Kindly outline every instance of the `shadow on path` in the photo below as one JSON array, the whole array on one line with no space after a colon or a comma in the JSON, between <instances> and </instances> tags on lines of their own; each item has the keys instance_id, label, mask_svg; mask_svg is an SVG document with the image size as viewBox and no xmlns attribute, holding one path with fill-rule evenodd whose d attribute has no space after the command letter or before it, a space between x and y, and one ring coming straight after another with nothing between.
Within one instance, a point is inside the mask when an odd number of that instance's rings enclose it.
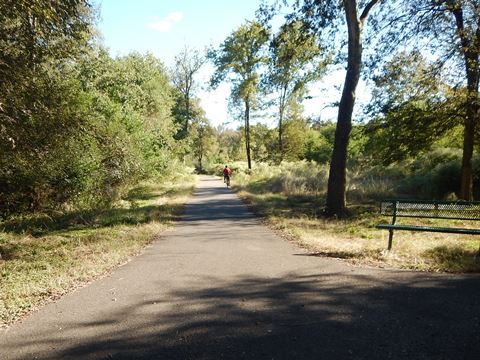
<instances>
[{"instance_id":1,"label":"shadow on path","mask_svg":"<svg viewBox=\"0 0 480 360\"><path fill-rule=\"evenodd\" d=\"M298 359L478 359L480 352L480 279L472 277L457 279L405 273L401 281L393 280L395 273L386 273L392 277L382 282L368 276L339 273L311 275L291 274L283 278L268 279L252 277L240 278L235 281L218 285L219 280L214 278L203 279L198 290L180 290L161 297L140 301L119 311L108 313L93 323L71 323L64 331L73 334L81 328L95 328L95 335L59 353L44 354L41 359ZM52 334L45 334L45 341L52 349L61 341ZM122 327L123 321L134 318L139 321ZM111 328L114 323L119 331L113 332L101 330ZM218 284L209 287L204 284Z\"/></svg>"},{"instance_id":2,"label":"shadow on path","mask_svg":"<svg viewBox=\"0 0 480 360\"><path fill-rule=\"evenodd\" d=\"M197 359L369 359L441 360L448 359L478 360L480 352L480 276L457 276L351 268L340 262L296 256L299 251L267 231L229 189L216 187L218 180L211 179L204 183L186 209L178 226L142 256L119 270L115 276L72 295L69 302L49 307L52 318L40 327L33 321L20 329L5 343L0 340L0 358L49 360L60 359ZM118 301L112 302L110 294L115 287L123 287L118 292ZM88 308L89 299L97 299L98 308ZM80 308L74 309L67 304L76 304Z\"/></svg>"}]
</instances>

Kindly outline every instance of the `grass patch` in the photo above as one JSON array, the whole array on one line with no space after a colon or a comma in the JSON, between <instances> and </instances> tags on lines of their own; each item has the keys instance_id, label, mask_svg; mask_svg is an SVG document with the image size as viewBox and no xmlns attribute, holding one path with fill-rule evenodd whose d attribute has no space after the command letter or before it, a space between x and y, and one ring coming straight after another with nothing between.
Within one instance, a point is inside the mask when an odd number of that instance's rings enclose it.
<instances>
[{"instance_id":1,"label":"grass patch","mask_svg":"<svg viewBox=\"0 0 480 360\"><path fill-rule=\"evenodd\" d=\"M132 190L124 200L119 202L115 208L106 210L79 211L61 214L38 215L14 219L0 224L0 326L6 326L35 308L101 276L139 252L147 244L153 241L155 235L170 225L176 218L194 187L194 177L189 177L184 181L175 180L175 183L145 184Z\"/></svg>"},{"instance_id":2,"label":"grass patch","mask_svg":"<svg viewBox=\"0 0 480 360\"><path fill-rule=\"evenodd\" d=\"M322 210L325 205L325 192L307 190L312 188L308 183L310 175L305 171L305 178L292 181L293 173L285 166L282 173L278 173L278 168L272 169L271 175L264 171L235 177L238 194L248 203L254 211L263 216L272 227L286 235L300 246L308 250L312 256L325 256L339 258L354 264L426 271L459 272L480 272L480 238L472 235L468 235L399 231L395 232L392 251L387 251L388 231L375 229L375 224L391 222L391 218L380 216L378 205L370 197L358 196L360 189L355 189L356 197L350 196L349 217L345 219L330 219L323 217ZM453 227L471 227L478 226L476 222L435 219L400 219L396 222L418 225ZM285 184L289 178L289 186L277 184ZM295 182L300 186L292 186Z\"/></svg>"}]
</instances>

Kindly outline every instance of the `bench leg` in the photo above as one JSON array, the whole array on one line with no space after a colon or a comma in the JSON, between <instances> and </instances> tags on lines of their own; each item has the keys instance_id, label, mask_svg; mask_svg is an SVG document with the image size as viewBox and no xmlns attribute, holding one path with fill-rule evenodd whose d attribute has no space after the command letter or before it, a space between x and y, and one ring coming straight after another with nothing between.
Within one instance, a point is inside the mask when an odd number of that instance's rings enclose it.
<instances>
[{"instance_id":1,"label":"bench leg","mask_svg":"<svg viewBox=\"0 0 480 360\"><path fill-rule=\"evenodd\" d=\"M393 237L393 231L394 233L393 229L390 229L389 232L388 248L389 252L390 251L392 247Z\"/></svg>"}]
</instances>

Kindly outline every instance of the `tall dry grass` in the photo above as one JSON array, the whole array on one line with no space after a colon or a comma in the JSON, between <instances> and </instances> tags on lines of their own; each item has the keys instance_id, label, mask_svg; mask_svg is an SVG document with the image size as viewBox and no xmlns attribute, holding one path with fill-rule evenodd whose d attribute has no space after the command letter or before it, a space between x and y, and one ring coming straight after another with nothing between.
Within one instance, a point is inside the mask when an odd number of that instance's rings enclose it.
<instances>
[{"instance_id":1,"label":"tall dry grass","mask_svg":"<svg viewBox=\"0 0 480 360\"><path fill-rule=\"evenodd\" d=\"M339 258L357 264L413 269L425 271L480 272L480 243L477 237L469 235L436 234L401 231L396 232L393 251L386 251L388 232L375 229L375 224L392 221L379 215L378 202L382 198L398 196L397 190L398 186L408 174L405 168L400 167L384 168L380 167L352 170L348 172L347 201L351 216L346 219L330 219L322 217L327 187L328 167L314 163L303 161L282 163L279 167L266 164L254 164L253 171L247 171L243 163L233 164L235 171L233 181L241 196L251 205L252 209L265 217L273 228L287 235L294 241L314 254ZM441 220L436 222L435 226L451 226L464 227L473 225L461 222L453 223ZM406 219L418 225L431 225L436 221L430 220Z\"/></svg>"}]
</instances>

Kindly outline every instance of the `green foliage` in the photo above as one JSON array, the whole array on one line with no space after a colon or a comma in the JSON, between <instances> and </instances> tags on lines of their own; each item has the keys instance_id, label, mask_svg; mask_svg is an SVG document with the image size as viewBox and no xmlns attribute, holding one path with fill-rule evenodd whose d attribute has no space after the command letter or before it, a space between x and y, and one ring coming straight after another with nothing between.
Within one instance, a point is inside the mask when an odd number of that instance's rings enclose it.
<instances>
[{"instance_id":1,"label":"green foliage","mask_svg":"<svg viewBox=\"0 0 480 360\"><path fill-rule=\"evenodd\" d=\"M432 150L414 159L410 159L385 166L381 164L361 163L357 166L349 169L349 184L348 199L365 202L391 197L415 198L420 199L456 199L460 189L461 149L443 149ZM474 172L478 173L480 169L476 168Z\"/></svg>"},{"instance_id":2,"label":"green foliage","mask_svg":"<svg viewBox=\"0 0 480 360\"><path fill-rule=\"evenodd\" d=\"M363 128L368 139L365 144L366 152L376 159L386 164L412 157L429 150L433 145L454 127L461 124L462 112L458 110L463 97L460 91L454 92L441 82L440 76L435 76L435 67L429 63L417 52L399 54L386 64L382 74L375 78L376 87L373 93L373 101L368 110L374 119Z\"/></svg>"},{"instance_id":3,"label":"green foliage","mask_svg":"<svg viewBox=\"0 0 480 360\"><path fill-rule=\"evenodd\" d=\"M37 210L54 203L58 204L75 195L88 166L75 151L84 149L78 138L85 130L83 123L88 106L88 98L80 90L80 86L71 65L82 51L86 51L91 19L89 4L85 1L21 2L5 1L0 3L0 97L0 217L13 212Z\"/></svg>"},{"instance_id":4,"label":"green foliage","mask_svg":"<svg viewBox=\"0 0 480 360\"><path fill-rule=\"evenodd\" d=\"M305 142L305 148L304 159L311 161L315 161L320 164L327 164L330 160L332 149L332 145L326 140L324 136L317 131L311 129L307 132Z\"/></svg>"},{"instance_id":5,"label":"green foliage","mask_svg":"<svg viewBox=\"0 0 480 360\"><path fill-rule=\"evenodd\" d=\"M305 151L306 135L308 127L306 121L300 118L299 118L286 121L284 127L284 146L285 152L284 159L288 161L294 161L303 158Z\"/></svg>"},{"instance_id":6,"label":"green foliage","mask_svg":"<svg viewBox=\"0 0 480 360\"><path fill-rule=\"evenodd\" d=\"M104 49L95 49L91 31L93 18L88 1L22 2L5 1L0 3L0 132L0 218L17 213L99 205L104 206L119 198L127 187L147 177L164 175L170 171L174 146L173 136L175 129L170 115L173 103L171 97L172 88L165 70L160 61L151 55L132 54L118 59L111 59Z\"/></svg>"},{"instance_id":7,"label":"green foliage","mask_svg":"<svg viewBox=\"0 0 480 360\"><path fill-rule=\"evenodd\" d=\"M329 163L332 154L335 129L335 124L331 123L317 123L310 127L306 133L305 142L305 151L303 156L307 160L313 160L320 164L325 164Z\"/></svg>"},{"instance_id":8,"label":"green foliage","mask_svg":"<svg viewBox=\"0 0 480 360\"><path fill-rule=\"evenodd\" d=\"M424 52L428 51L437 59L435 67L454 89L460 89L459 93L454 99L454 110L462 120L464 128L461 185L460 198L470 200L472 196L472 158L480 108L478 100L479 95L480 63L480 43L478 39L480 19L478 1L454 1L446 0L440 1L421 0L410 2L389 2L383 19L393 25L382 31L384 36L379 43L384 53L389 53L393 47L400 43L407 48L421 48Z\"/></svg>"},{"instance_id":9,"label":"green foliage","mask_svg":"<svg viewBox=\"0 0 480 360\"><path fill-rule=\"evenodd\" d=\"M175 121L179 126L177 134L175 136L176 139L183 139L188 136L189 126L193 120L200 115L199 107L194 104L195 100L194 96L197 89L198 85L194 78L205 62L207 57L198 50L185 47L175 58L175 64L171 72L172 81L175 89L175 105L173 109L173 113Z\"/></svg>"},{"instance_id":10,"label":"green foliage","mask_svg":"<svg viewBox=\"0 0 480 360\"><path fill-rule=\"evenodd\" d=\"M398 191L419 198L436 199L455 198L460 190L461 158L461 153L460 149L450 150L443 149L430 152L414 160L410 165L410 174L399 186Z\"/></svg>"},{"instance_id":11,"label":"green foliage","mask_svg":"<svg viewBox=\"0 0 480 360\"><path fill-rule=\"evenodd\" d=\"M266 88L269 93L273 89L278 95L278 116L279 148L280 161L284 159L291 160L298 157L298 149L292 151L292 140L288 145L288 135L284 126L287 110L301 102L308 91L307 84L320 79L328 62L321 58L322 50L318 44L316 33L309 30L305 23L299 18L283 24L271 42L270 49L271 55L270 70L265 78Z\"/></svg>"},{"instance_id":12,"label":"green foliage","mask_svg":"<svg viewBox=\"0 0 480 360\"><path fill-rule=\"evenodd\" d=\"M201 118L193 121L190 132L190 136L192 140L192 152L196 161L196 167L199 172L204 172L204 165L205 161L208 161L214 150L218 150L218 146L217 141L214 135L214 130L211 126L209 122L206 118Z\"/></svg>"},{"instance_id":13,"label":"green foliage","mask_svg":"<svg viewBox=\"0 0 480 360\"><path fill-rule=\"evenodd\" d=\"M264 49L269 37L269 30L257 21L253 21L242 25L229 36L225 40L217 51L210 52L210 58L214 63L216 69L211 81L211 85L215 87L222 81L229 77L232 87L230 99L233 106L237 108L242 107L243 116L245 131L245 144L247 160L250 168L251 166L250 111L258 108L259 68L268 63L268 58L265 54Z\"/></svg>"},{"instance_id":14,"label":"green foliage","mask_svg":"<svg viewBox=\"0 0 480 360\"><path fill-rule=\"evenodd\" d=\"M212 162L228 163L232 161L238 161L245 158L245 149L242 135L243 133L242 129L237 131L226 129L220 127L216 129L216 134L218 145L217 161Z\"/></svg>"},{"instance_id":15,"label":"green foliage","mask_svg":"<svg viewBox=\"0 0 480 360\"><path fill-rule=\"evenodd\" d=\"M160 176L169 171L174 144L173 136L175 129L170 113L172 108L171 89L166 72L161 62L150 54L144 56L134 53L122 58L111 59L103 49L97 54L84 58L79 67L79 75L84 89L91 98L90 116L97 150L97 188L92 188L92 194L100 194L100 200L110 202L122 195L122 189L150 176Z\"/></svg>"},{"instance_id":16,"label":"green foliage","mask_svg":"<svg viewBox=\"0 0 480 360\"><path fill-rule=\"evenodd\" d=\"M275 129L269 129L266 125L259 123L250 127L251 137L252 157L254 161L261 162L265 162L271 160L275 157L276 151L277 149L276 144Z\"/></svg>"},{"instance_id":17,"label":"green foliage","mask_svg":"<svg viewBox=\"0 0 480 360\"><path fill-rule=\"evenodd\" d=\"M268 59L263 52L264 47L268 39L269 33L267 29L259 23L254 21L242 25L228 36L218 50L210 52L209 57L215 63L216 71L211 80L211 85L215 87L230 75L233 85L232 95L235 99L244 100L250 97L252 102L254 101L259 79L257 71L260 66L267 63Z\"/></svg>"}]
</instances>

